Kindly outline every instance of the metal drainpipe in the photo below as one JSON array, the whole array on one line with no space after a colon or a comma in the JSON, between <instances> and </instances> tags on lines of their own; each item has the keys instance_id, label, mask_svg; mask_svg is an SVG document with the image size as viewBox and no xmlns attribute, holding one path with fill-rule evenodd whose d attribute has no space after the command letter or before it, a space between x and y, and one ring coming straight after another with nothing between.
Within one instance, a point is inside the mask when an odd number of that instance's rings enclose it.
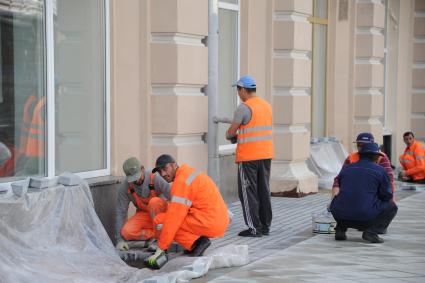
<instances>
[{"instance_id":1,"label":"metal drainpipe","mask_svg":"<svg viewBox=\"0 0 425 283\"><path fill-rule=\"evenodd\" d=\"M208 0L208 38L207 42L208 50L208 85L206 91L208 98L208 131L207 135L208 153L208 174L220 189L219 163L217 131L218 133L218 124L213 121L213 117L217 116L218 110L218 98L217 94L218 84L218 13L218 0Z\"/></svg>"}]
</instances>

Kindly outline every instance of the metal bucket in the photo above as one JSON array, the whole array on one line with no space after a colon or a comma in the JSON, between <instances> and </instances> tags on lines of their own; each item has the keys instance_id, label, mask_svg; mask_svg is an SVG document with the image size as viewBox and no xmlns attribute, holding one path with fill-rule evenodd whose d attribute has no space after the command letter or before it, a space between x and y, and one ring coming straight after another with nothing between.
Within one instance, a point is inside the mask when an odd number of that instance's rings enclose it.
<instances>
[{"instance_id":1,"label":"metal bucket","mask_svg":"<svg viewBox=\"0 0 425 283\"><path fill-rule=\"evenodd\" d=\"M322 213L312 213L312 231L313 233L324 234L330 234L335 233L336 222L330 212L324 212Z\"/></svg>"}]
</instances>

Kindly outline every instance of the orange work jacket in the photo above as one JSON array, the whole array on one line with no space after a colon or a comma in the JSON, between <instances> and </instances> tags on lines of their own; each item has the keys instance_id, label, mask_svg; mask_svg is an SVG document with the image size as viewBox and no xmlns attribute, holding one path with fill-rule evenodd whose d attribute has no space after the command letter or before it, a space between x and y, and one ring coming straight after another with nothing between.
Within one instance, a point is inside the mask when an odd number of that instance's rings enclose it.
<instances>
[{"instance_id":1,"label":"orange work jacket","mask_svg":"<svg viewBox=\"0 0 425 283\"><path fill-rule=\"evenodd\" d=\"M149 197L145 198L140 197L136 192L135 192L133 183L130 183L128 190L128 193L132 196L133 200L133 203L137 209L137 210L141 211L145 211L148 212L148 204L149 202L152 198L157 196L157 195L154 188L154 173L151 173L150 176L149 185L150 193Z\"/></svg>"},{"instance_id":2,"label":"orange work jacket","mask_svg":"<svg viewBox=\"0 0 425 283\"><path fill-rule=\"evenodd\" d=\"M24 105L23 116L22 120L20 136L19 153L20 154L24 155L26 153L27 147L27 143L31 125L33 114L33 109L36 104L36 100L37 100L35 95L30 95L27 99Z\"/></svg>"},{"instance_id":3,"label":"orange work jacket","mask_svg":"<svg viewBox=\"0 0 425 283\"><path fill-rule=\"evenodd\" d=\"M172 242L176 233L185 220L185 228L191 230L187 231L200 236L205 236L210 238L223 236L229 222L227 207L218 189L213 181L207 175L192 168L187 165L183 164L177 170L171 189L171 200L168 206L159 240L158 245L162 250L166 250Z\"/></svg>"},{"instance_id":4,"label":"orange work jacket","mask_svg":"<svg viewBox=\"0 0 425 283\"><path fill-rule=\"evenodd\" d=\"M274 157L274 152L272 130L272 110L270 104L261 98L256 96L255 96L243 102L250 108L252 116L248 124L240 126L238 131L236 155L236 163L246 161L269 159Z\"/></svg>"},{"instance_id":5,"label":"orange work jacket","mask_svg":"<svg viewBox=\"0 0 425 283\"><path fill-rule=\"evenodd\" d=\"M28 157L35 157L40 158L44 157L44 153L45 141L44 143L45 136L44 127L45 129L44 117L42 117L42 111L46 104L46 97L42 97L38 102L35 107L33 113L31 122L28 134L25 155Z\"/></svg>"},{"instance_id":6,"label":"orange work jacket","mask_svg":"<svg viewBox=\"0 0 425 283\"><path fill-rule=\"evenodd\" d=\"M420 142L415 140L411 146L406 148L404 152L400 157L400 161L401 165L406 172L406 174L414 180L420 180L425 179L425 150L424 145Z\"/></svg>"}]
</instances>

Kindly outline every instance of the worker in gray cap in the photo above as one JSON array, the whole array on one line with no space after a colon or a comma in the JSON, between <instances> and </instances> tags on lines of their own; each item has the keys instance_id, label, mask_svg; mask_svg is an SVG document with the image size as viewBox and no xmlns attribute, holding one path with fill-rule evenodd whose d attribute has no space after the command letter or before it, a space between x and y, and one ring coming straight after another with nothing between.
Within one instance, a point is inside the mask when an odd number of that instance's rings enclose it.
<instances>
[{"instance_id":1,"label":"worker in gray cap","mask_svg":"<svg viewBox=\"0 0 425 283\"><path fill-rule=\"evenodd\" d=\"M153 226L153 219L158 214L166 211L167 205L167 201L170 197L170 184L163 179L159 174L151 173L152 169L145 169L136 157L131 157L126 160L123 165L123 170L126 175L126 181L122 183L118 190L116 213L116 234L117 244L116 248L123 251L130 249L126 241L137 240L145 240L147 248L159 235L159 231L156 231ZM137 210L135 214L126 221L130 202L132 202Z\"/></svg>"}]
</instances>

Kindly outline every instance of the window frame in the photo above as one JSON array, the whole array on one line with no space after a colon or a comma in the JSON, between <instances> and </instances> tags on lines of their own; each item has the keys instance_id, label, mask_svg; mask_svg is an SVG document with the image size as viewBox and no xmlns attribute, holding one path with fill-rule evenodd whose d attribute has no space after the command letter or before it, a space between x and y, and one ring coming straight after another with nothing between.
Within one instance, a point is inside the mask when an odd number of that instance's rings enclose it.
<instances>
[{"instance_id":1,"label":"window frame","mask_svg":"<svg viewBox=\"0 0 425 283\"><path fill-rule=\"evenodd\" d=\"M52 178L56 176L55 172L56 168L56 157L55 138L56 134L55 127L55 111L50 111L55 108L55 86L54 29L54 23L53 2L56 0L44 0L44 27L45 31L44 46L45 81L47 113L46 116L46 129L47 133L46 138L47 142L46 151L46 165L44 177ZM104 145L104 162L105 168L96 170L76 172L73 173L83 178L90 178L110 175L110 123L111 125L110 116L110 20L109 13L110 9L108 0L103 0L104 9L103 14L103 27L104 61L105 67L103 71L104 81ZM15 181L4 182L0 182L0 186L8 186Z\"/></svg>"},{"instance_id":2,"label":"window frame","mask_svg":"<svg viewBox=\"0 0 425 283\"><path fill-rule=\"evenodd\" d=\"M221 9L233 11L237 12L237 26L238 24L237 31L237 77L241 76L240 75L240 35L241 31L240 26L240 1L238 1L238 4L234 4L226 2L223 2L219 0L218 3L218 9ZM236 150L236 144L218 144L218 154L221 156L234 154ZM237 103L236 107L240 102L240 99L241 98L237 97Z\"/></svg>"}]
</instances>

